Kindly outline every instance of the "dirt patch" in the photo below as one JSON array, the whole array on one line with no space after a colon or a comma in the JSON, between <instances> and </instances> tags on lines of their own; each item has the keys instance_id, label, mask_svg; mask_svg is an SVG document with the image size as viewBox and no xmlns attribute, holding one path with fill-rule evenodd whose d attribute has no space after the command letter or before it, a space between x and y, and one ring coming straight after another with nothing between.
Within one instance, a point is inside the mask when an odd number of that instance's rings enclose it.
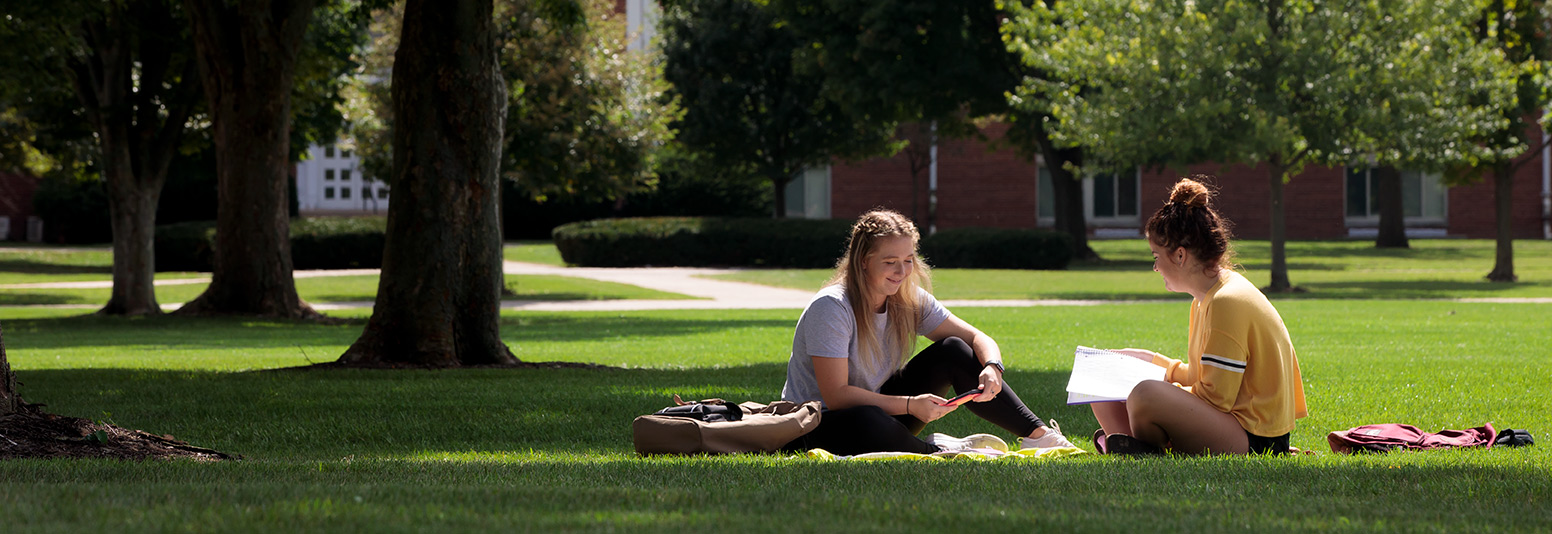
<instances>
[{"instance_id":1,"label":"dirt patch","mask_svg":"<svg viewBox=\"0 0 1552 534\"><path fill-rule=\"evenodd\" d=\"M78 418L48 414L34 406L29 406L14 414L0 418L0 459L31 458L102 458L131 460L186 458L203 461L233 460L239 457L213 450L190 445L169 435L158 435Z\"/></svg>"}]
</instances>

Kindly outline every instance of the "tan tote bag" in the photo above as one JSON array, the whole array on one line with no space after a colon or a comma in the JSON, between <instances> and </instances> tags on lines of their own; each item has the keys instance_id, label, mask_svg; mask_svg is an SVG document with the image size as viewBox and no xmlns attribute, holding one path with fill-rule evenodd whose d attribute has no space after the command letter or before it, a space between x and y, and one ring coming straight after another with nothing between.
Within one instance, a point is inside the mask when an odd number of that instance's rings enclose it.
<instances>
[{"instance_id":1,"label":"tan tote bag","mask_svg":"<svg viewBox=\"0 0 1552 534\"><path fill-rule=\"evenodd\" d=\"M821 418L820 401L815 401L799 404L787 401L777 401L769 404L746 402L738 405L744 414L740 420L708 422L689 417L653 414L640 416L633 421L632 427L635 450L642 455L667 454L724 454L750 452L773 452L817 427ZM719 399L699 401L704 404L720 404L726 402ZM686 405L676 395L675 402Z\"/></svg>"}]
</instances>

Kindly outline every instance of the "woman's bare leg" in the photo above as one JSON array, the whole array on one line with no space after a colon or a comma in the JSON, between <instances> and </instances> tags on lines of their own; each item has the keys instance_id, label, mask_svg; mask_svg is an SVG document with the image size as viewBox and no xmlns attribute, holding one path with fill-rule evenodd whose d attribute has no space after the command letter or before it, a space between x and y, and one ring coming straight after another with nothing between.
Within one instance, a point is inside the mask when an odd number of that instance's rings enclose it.
<instances>
[{"instance_id":1,"label":"woman's bare leg","mask_svg":"<svg viewBox=\"0 0 1552 534\"><path fill-rule=\"evenodd\" d=\"M1113 402L1099 402L1091 403L1090 406L1097 420L1106 434L1121 433L1130 434L1131 428L1126 401L1115 401Z\"/></svg>"},{"instance_id":2,"label":"woman's bare leg","mask_svg":"<svg viewBox=\"0 0 1552 534\"><path fill-rule=\"evenodd\" d=\"M1231 453L1244 455L1249 449L1248 438L1235 417L1219 410L1185 390L1163 381L1147 381L1137 384L1126 401L1132 436L1146 442L1187 454Z\"/></svg>"}]
</instances>

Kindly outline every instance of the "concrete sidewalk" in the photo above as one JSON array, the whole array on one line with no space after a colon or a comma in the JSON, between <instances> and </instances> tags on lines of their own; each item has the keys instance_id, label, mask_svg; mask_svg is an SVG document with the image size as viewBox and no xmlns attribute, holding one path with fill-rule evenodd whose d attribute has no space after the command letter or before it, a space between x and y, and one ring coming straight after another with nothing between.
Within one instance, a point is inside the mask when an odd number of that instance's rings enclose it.
<instances>
[{"instance_id":1,"label":"concrete sidewalk","mask_svg":"<svg viewBox=\"0 0 1552 534\"><path fill-rule=\"evenodd\" d=\"M817 290L809 291L779 288L747 283L709 279L704 276L736 272L740 269L680 268L571 268L529 263L506 261L503 267L505 274L564 276L624 284L695 297L687 300L651 300L647 299L568 301L504 300L502 309L537 311L623 311L634 310L803 309ZM1165 299L1138 301L1044 299L1040 300L943 300L943 304L951 309L966 307L1086 306L1180 301ZM0 289L92 288L111 288L111 281L5 284ZM295 278L312 278L338 276L378 275L378 269L295 271ZM372 307L373 301L311 303L314 308L321 311ZM1467 298L1453 300L1464 302L1513 302L1552 303L1552 298L1511 298L1499 299ZM158 286L209 282L207 277L156 281ZM101 305L42 305L33 307L96 309ZM183 303L162 303L163 309L172 310L181 307Z\"/></svg>"}]
</instances>

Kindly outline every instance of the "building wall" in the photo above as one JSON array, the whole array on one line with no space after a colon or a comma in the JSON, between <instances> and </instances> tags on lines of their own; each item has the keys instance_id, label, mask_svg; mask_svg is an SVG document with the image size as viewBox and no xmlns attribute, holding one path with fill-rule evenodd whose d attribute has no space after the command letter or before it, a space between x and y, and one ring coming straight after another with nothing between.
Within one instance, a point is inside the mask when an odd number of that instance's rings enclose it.
<instances>
[{"instance_id":1,"label":"building wall","mask_svg":"<svg viewBox=\"0 0 1552 534\"><path fill-rule=\"evenodd\" d=\"M349 151L332 147L314 145L308 148L309 157L296 165L298 211L304 216L386 214L388 203L388 186L381 182L369 179L359 168L359 160Z\"/></svg>"},{"instance_id":2,"label":"building wall","mask_svg":"<svg viewBox=\"0 0 1552 534\"><path fill-rule=\"evenodd\" d=\"M20 241L29 239L28 232L29 221L34 215L32 200L40 180L33 176L0 172L0 218L5 219L0 224L0 229L4 229L4 234L0 236L0 240ZM36 235L34 240L41 240L41 235Z\"/></svg>"},{"instance_id":3,"label":"building wall","mask_svg":"<svg viewBox=\"0 0 1552 534\"><path fill-rule=\"evenodd\" d=\"M986 141L950 140L940 143L938 170L938 208L935 222L938 229L970 226L1027 228L1041 226L1037 216L1037 178L1040 167L1009 149L989 150ZM1139 224L1166 200L1171 186L1181 176L1194 173L1213 175L1218 189L1217 205L1225 217L1235 224L1235 235L1260 240L1270 236L1269 182L1266 165L1219 164L1209 163L1180 168L1145 169L1140 173ZM897 210L927 227L928 170L922 170L915 186L915 202L908 158L904 154L858 162L836 162L832 168L832 218L852 218L875 206ZM1310 166L1284 184L1286 236L1291 239L1347 239L1352 231L1346 216L1346 168ZM1432 229L1451 237L1490 238L1495 237L1492 176L1477 183L1448 189L1444 227ZM1513 230L1515 238L1542 238L1541 152L1526 155L1530 161L1520 166L1514 178ZM993 124L983 132L995 143L1007 128Z\"/></svg>"}]
</instances>

